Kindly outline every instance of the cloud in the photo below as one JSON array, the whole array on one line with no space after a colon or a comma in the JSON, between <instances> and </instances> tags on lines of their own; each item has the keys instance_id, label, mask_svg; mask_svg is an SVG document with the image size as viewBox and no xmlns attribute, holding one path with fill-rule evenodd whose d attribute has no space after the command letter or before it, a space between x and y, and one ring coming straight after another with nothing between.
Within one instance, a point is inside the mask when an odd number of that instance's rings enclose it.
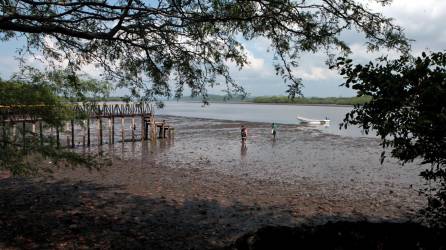
<instances>
[{"instance_id":1,"label":"cloud","mask_svg":"<svg viewBox=\"0 0 446 250\"><path fill-rule=\"evenodd\" d=\"M319 67L311 67L308 69L298 69L294 72L296 76L301 78L305 81L323 80L332 79L336 77L337 73L334 71L327 68Z\"/></svg>"},{"instance_id":2,"label":"cloud","mask_svg":"<svg viewBox=\"0 0 446 250\"><path fill-rule=\"evenodd\" d=\"M382 49L378 51L368 51L366 45L358 43L350 44L350 48L352 52L353 53L349 56L354 60L355 63L366 63L375 59L382 56L386 56L390 59L395 59L397 58L401 55L399 51L394 50Z\"/></svg>"},{"instance_id":3,"label":"cloud","mask_svg":"<svg viewBox=\"0 0 446 250\"><path fill-rule=\"evenodd\" d=\"M259 71L263 69L264 67L264 59L255 57L253 53L249 51L247 51L247 59L249 63L244 67L245 69Z\"/></svg>"},{"instance_id":4,"label":"cloud","mask_svg":"<svg viewBox=\"0 0 446 250\"><path fill-rule=\"evenodd\" d=\"M242 71L259 71L259 72L263 71L265 64L265 58L262 58L262 53L258 53L255 55L246 45L245 47L245 51L247 62L242 69ZM229 66L231 71L239 71L239 67L233 62L229 61L227 62ZM250 44L250 42L246 41L245 40L245 44Z\"/></svg>"},{"instance_id":5,"label":"cloud","mask_svg":"<svg viewBox=\"0 0 446 250\"><path fill-rule=\"evenodd\" d=\"M395 23L401 26L404 30L409 39L414 39L413 48L419 50L429 48L433 50L442 50L445 48L444 44L446 41L446 31L444 28L444 15L446 12L446 1L442 0L394 0L390 6L383 7L376 4L371 7L377 11L382 12L385 16L393 18Z\"/></svg>"}]
</instances>

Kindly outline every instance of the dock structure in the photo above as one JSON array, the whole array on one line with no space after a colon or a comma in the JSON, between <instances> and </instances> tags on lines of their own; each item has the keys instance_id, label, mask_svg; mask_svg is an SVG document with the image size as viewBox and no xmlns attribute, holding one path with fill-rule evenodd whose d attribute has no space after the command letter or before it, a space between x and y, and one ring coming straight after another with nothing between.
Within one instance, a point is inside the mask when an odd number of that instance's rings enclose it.
<instances>
[{"instance_id":1,"label":"dock structure","mask_svg":"<svg viewBox=\"0 0 446 250\"><path fill-rule=\"evenodd\" d=\"M157 130L159 129L159 138L165 138L172 135L173 128L165 122L157 122L155 118L153 105L149 103L128 103L126 104L103 104L99 105L85 104L67 104L64 108L73 111L77 119L66 121L65 128L62 126L53 127L43 122L43 118L47 108L60 108L58 107L50 107L43 105L34 105L0 106L0 125L2 129L0 136L9 140L17 141L17 129L22 136L23 147L26 148L26 141L30 139L39 139L42 145L44 142L44 138L50 138L51 144L54 139L58 148L63 144L68 147L74 148L76 144L84 146L90 146L95 144L99 145L108 144L114 144L117 140L123 143L128 141L132 142L150 140L154 142L157 140ZM66 143L61 143L61 133L66 134ZM131 123L128 129L126 129L126 121ZM39 130L37 135L36 128L37 123ZM96 123L96 129L91 127ZM121 131L116 136L116 130ZM106 123L107 129L103 128ZM126 133L126 131L130 130L130 133ZM136 125L140 122L139 126Z\"/></svg>"}]
</instances>

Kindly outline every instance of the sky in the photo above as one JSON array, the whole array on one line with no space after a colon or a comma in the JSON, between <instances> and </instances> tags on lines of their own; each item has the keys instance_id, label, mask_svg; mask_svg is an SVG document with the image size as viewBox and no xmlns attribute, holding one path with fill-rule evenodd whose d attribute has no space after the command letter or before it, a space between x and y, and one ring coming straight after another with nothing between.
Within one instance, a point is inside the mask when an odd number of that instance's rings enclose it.
<instances>
[{"instance_id":1,"label":"sky","mask_svg":"<svg viewBox=\"0 0 446 250\"><path fill-rule=\"evenodd\" d=\"M381 12L386 16L394 19L394 23L401 26L408 38L414 40L411 45L414 53L419 55L423 51L443 51L446 47L446 30L445 26L446 0L394 0L390 6L383 7L377 4L368 5L374 10ZM233 67L231 71L233 78L243 86L251 96L274 95L285 95L286 85L280 77L276 76L273 66L273 55L267 51L269 45L268 41L261 39L244 43L250 63L240 71ZM322 97L332 96L337 97L346 97L356 95L351 89L339 86L344 81L338 75L336 71L330 71L325 64L326 56L322 53L312 54L308 53L301 56L299 67L295 71L297 77L302 78L304 83L303 94L307 97L317 96ZM11 40L6 42L0 40L0 77L7 80L18 68L18 62L14 59L17 54L17 49L24 45L21 40ZM344 37L353 52L352 57L357 63L363 63L384 54L389 53L384 51L372 54L367 52L362 39L351 31L345 33ZM86 72L94 77L100 75L94 66L85 68ZM208 91L213 94L222 94L221 89L217 87ZM127 92L119 89L114 95L120 95Z\"/></svg>"}]
</instances>

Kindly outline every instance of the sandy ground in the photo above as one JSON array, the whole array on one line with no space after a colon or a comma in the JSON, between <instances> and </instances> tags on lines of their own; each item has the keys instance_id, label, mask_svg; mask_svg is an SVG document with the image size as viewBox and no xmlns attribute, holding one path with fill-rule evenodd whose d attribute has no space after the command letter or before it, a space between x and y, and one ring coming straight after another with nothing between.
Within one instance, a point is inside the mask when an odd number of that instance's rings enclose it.
<instances>
[{"instance_id":1,"label":"sandy ground","mask_svg":"<svg viewBox=\"0 0 446 250\"><path fill-rule=\"evenodd\" d=\"M4 178L0 183L0 226L2 233L0 237L0 248L86 248L205 249L219 248L232 242L243 234L267 225L285 225L290 226L309 221L318 222L341 219L348 220L405 220L414 216L417 210L424 205L424 199L416 192L424 184L418 176L421 167L414 164L402 167L390 159L380 166L379 157L381 150L378 140L370 138L353 138L324 134L311 128L288 125L279 125L277 140L273 141L270 134L270 124L246 123L249 128L249 136L247 148L241 147L239 130L240 122L171 117L165 117L176 129L175 138L143 143L127 143L88 149L92 151L100 150L113 160L113 164L99 172L82 169L60 169L54 173L53 178L35 179Z\"/></svg>"}]
</instances>

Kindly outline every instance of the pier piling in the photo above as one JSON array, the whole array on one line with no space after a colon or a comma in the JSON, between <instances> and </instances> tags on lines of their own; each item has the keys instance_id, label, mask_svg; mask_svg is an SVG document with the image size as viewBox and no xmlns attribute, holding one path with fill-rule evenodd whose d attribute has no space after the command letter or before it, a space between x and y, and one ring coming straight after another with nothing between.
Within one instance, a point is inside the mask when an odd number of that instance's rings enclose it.
<instances>
[{"instance_id":1,"label":"pier piling","mask_svg":"<svg viewBox=\"0 0 446 250\"><path fill-rule=\"evenodd\" d=\"M124 143L125 139L125 118L123 117L121 117L121 142Z\"/></svg>"},{"instance_id":2,"label":"pier piling","mask_svg":"<svg viewBox=\"0 0 446 250\"><path fill-rule=\"evenodd\" d=\"M12 141L15 142L16 140L16 125L14 122L12 125Z\"/></svg>"},{"instance_id":3,"label":"pier piling","mask_svg":"<svg viewBox=\"0 0 446 250\"><path fill-rule=\"evenodd\" d=\"M102 121L101 117L98 117L98 134L99 138L97 139L99 139L98 143L99 145L103 145L103 136L102 125Z\"/></svg>"},{"instance_id":4,"label":"pier piling","mask_svg":"<svg viewBox=\"0 0 446 250\"><path fill-rule=\"evenodd\" d=\"M136 130L135 123L135 119L133 115L132 118L132 125L131 132L132 132L131 134L132 138L132 142L135 142L135 128Z\"/></svg>"},{"instance_id":5,"label":"pier piling","mask_svg":"<svg viewBox=\"0 0 446 250\"><path fill-rule=\"evenodd\" d=\"M26 123L24 120L22 123L22 130L23 146L23 151L27 150L26 149Z\"/></svg>"},{"instance_id":6,"label":"pier piling","mask_svg":"<svg viewBox=\"0 0 446 250\"><path fill-rule=\"evenodd\" d=\"M59 128L60 127L56 126L56 142L57 148L60 148L60 135Z\"/></svg>"},{"instance_id":7,"label":"pier piling","mask_svg":"<svg viewBox=\"0 0 446 250\"><path fill-rule=\"evenodd\" d=\"M73 148L75 147L74 134L75 133L74 130L74 120L71 120L71 147Z\"/></svg>"},{"instance_id":8,"label":"pier piling","mask_svg":"<svg viewBox=\"0 0 446 250\"><path fill-rule=\"evenodd\" d=\"M112 144L116 143L115 142L115 118L116 117L112 116Z\"/></svg>"},{"instance_id":9,"label":"pier piling","mask_svg":"<svg viewBox=\"0 0 446 250\"><path fill-rule=\"evenodd\" d=\"M112 124L110 116L108 119L108 144L112 144L112 136L113 138L112 131Z\"/></svg>"},{"instance_id":10,"label":"pier piling","mask_svg":"<svg viewBox=\"0 0 446 250\"><path fill-rule=\"evenodd\" d=\"M87 121L87 146L90 146L90 118L88 118Z\"/></svg>"},{"instance_id":11,"label":"pier piling","mask_svg":"<svg viewBox=\"0 0 446 250\"><path fill-rule=\"evenodd\" d=\"M137 140L145 141L150 139L154 143L158 136L157 128L160 127L159 136L161 138L171 137L171 127L166 124L156 123L153 111L153 105L146 103L136 103L134 104L116 104L110 105L106 104L100 105L67 104L67 107L72 108L74 112L87 115L86 119L79 122L79 127L76 127L74 119L66 120L56 126L52 126L48 124L44 124L42 117L38 117L36 110L45 107L41 106L30 105L28 111L22 107L10 106L0 106L0 124L1 128L0 135L8 140L13 140L23 147L24 152L28 146L28 142L35 142L43 146L47 143L45 138L49 138L50 145L54 145L54 139L58 149L59 147L76 148L76 140L78 145L89 146L93 144L91 137L93 133L93 137L97 136L97 144L102 146L105 142L111 145L115 143L115 118L120 118L120 138L122 143L126 142L126 117L131 117L131 134L127 135L133 143ZM103 138L104 134L103 130L107 127L102 124L104 118L107 118L108 126L108 140ZM141 136L139 139L136 123L139 116L140 120ZM90 124L91 120L93 123L93 131L97 128L95 132L91 132ZM96 118L96 126L94 124Z\"/></svg>"},{"instance_id":12,"label":"pier piling","mask_svg":"<svg viewBox=\"0 0 446 250\"><path fill-rule=\"evenodd\" d=\"M144 115L141 115L141 141L144 141L146 139L145 136L146 132L145 134L145 122Z\"/></svg>"},{"instance_id":13,"label":"pier piling","mask_svg":"<svg viewBox=\"0 0 446 250\"><path fill-rule=\"evenodd\" d=\"M43 122L41 121L39 121L39 131L40 145L42 146L44 144L43 133Z\"/></svg>"}]
</instances>

